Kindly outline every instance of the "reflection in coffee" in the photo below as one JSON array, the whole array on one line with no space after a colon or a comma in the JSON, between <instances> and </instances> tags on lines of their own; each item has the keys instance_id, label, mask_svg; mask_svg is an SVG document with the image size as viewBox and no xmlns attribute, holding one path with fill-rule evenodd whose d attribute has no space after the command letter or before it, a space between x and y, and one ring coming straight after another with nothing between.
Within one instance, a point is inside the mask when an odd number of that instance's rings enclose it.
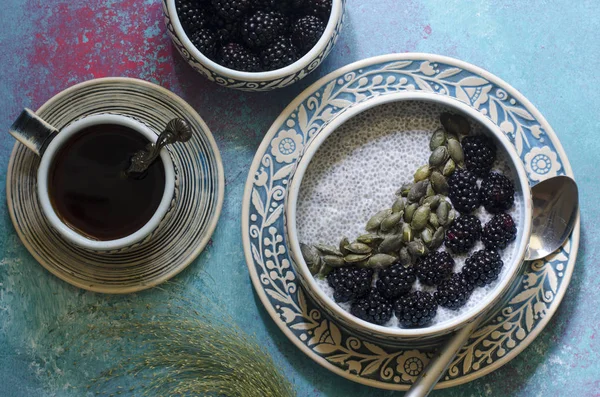
<instances>
[{"instance_id":1,"label":"reflection in coffee","mask_svg":"<svg viewBox=\"0 0 600 397\"><path fill-rule=\"evenodd\" d=\"M118 125L104 124L89 127L81 131L64 144L57 154L49 174L49 193L54 209L63 222L79 233L96 240L113 240L127 236L138 230L148 222L157 210L163 195L165 186L165 171L160 157L151 165L144 176L136 179L126 177L124 171L129 164L129 160L135 152L142 149L148 144L148 140L138 132L130 128Z\"/></svg>"}]
</instances>

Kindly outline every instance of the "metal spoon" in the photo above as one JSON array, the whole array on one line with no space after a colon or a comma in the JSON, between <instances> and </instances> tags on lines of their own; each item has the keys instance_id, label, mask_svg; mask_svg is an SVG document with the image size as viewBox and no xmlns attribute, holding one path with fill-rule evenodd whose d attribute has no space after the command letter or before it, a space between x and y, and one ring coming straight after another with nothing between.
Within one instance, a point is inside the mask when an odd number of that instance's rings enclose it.
<instances>
[{"instance_id":1,"label":"metal spoon","mask_svg":"<svg viewBox=\"0 0 600 397\"><path fill-rule=\"evenodd\" d=\"M126 176L135 177L142 175L148 168L158 157L162 148L167 145L176 142L187 142L192 136L192 129L184 119L176 118L169 121L165 129L160 135L155 143L149 144L146 148L135 153L132 157L128 168L125 172Z\"/></svg>"},{"instance_id":2,"label":"metal spoon","mask_svg":"<svg viewBox=\"0 0 600 397\"><path fill-rule=\"evenodd\" d=\"M544 258L561 247L571 233L577 220L578 208L578 189L574 180L566 176L558 176L543 181L532 187L533 211L533 219L532 232L525 260L530 261ZM456 355L468 340L472 333L486 316L488 313L483 313L473 321L454 334L432 359L405 395L405 397L423 397L428 395L448 368Z\"/></svg>"}]
</instances>

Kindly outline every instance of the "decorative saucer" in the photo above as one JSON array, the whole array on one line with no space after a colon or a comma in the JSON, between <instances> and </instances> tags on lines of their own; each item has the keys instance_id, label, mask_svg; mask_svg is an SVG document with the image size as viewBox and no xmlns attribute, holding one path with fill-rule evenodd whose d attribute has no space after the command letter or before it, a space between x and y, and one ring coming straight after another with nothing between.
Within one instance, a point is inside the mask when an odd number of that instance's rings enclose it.
<instances>
[{"instance_id":1,"label":"decorative saucer","mask_svg":"<svg viewBox=\"0 0 600 397\"><path fill-rule=\"evenodd\" d=\"M24 245L42 266L61 279L81 288L102 293L129 293L152 287L176 275L191 263L203 251L215 228L221 211L224 195L224 173L219 151L210 131L200 116L183 100L164 88L141 80L126 78L103 78L82 83L69 88L50 99L37 111L38 115L59 129L84 116L107 112L127 115L145 124L158 134L170 120L176 117L187 119L195 132L191 140L184 144L173 144L169 149L175 167L176 179L175 195L169 212L150 238L127 250L104 253L81 249L70 244L54 231L43 216L36 192L36 174L40 159L18 142L13 149L7 172L7 200L9 212L15 228Z\"/></svg>"},{"instance_id":2,"label":"decorative saucer","mask_svg":"<svg viewBox=\"0 0 600 397\"><path fill-rule=\"evenodd\" d=\"M305 294L293 269L285 235L284 205L289 179L305 148L324 126L353 106L374 97L405 91L420 91L453 97L471 106L500 127L513 144L524 165L531 185L555 175L572 173L568 160L553 130L536 108L521 94L505 82L478 67L450 58L428 54L394 54L364 60L344 67L319 80L299 96L287 107L270 128L256 154L248 176L243 203L242 224L243 242L249 271L255 288L269 314L290 340L311 358L326 368L356 382L385 389L406 390L421 372L431 357L431 350L391 346L384 338L367 340L341 327L338 320L325 312ZM536 338L556 311L569 284L578 251L580 226L578 222L571 237L559 251L545 259L527 263L498 307L474 333L466 346L462 349L437 387L442 388L462 384L494 371L515 357Z\"/></svg>"}]
</instances>

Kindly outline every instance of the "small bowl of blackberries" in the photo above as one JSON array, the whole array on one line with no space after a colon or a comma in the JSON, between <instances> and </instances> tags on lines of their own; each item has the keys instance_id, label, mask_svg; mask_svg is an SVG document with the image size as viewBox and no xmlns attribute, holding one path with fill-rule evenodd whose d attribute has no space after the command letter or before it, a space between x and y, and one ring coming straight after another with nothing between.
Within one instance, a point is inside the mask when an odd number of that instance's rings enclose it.
<instances>
[{"instance_id":1,"label":"small bowl of blackberries","mask_svg":"<svg viewBox=\"0 0 600 397\"><path fill-rule=\"evenodd\" d=\"M331 50L336 41L341 27L345 0L166 0L165 13L168 30L177 49L193 68L209 79L221 85L244 90L263 91L287 86L301 79L318 67Z\"/></svg>"}]
</instances>

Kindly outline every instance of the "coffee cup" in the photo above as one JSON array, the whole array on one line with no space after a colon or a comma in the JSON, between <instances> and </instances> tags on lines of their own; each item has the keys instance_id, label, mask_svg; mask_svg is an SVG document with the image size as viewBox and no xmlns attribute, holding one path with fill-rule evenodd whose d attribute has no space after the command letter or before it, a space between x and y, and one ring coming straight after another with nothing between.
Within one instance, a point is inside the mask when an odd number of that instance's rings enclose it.
<instances>
[{"instance_id":1,"label":"coffee cup","mask_svg":"<svg viewBox=\"0 0 600 397\"><path fill-rule=\"evenodd\" d=\"M133 178L125 172L132 155L137 151L156 143L158 135L147 126L128 116L109 113L91 115L72 122L60 131L39 117L31 110L25 109L13 124L9 131L16 139L41 158L37 174L37 195L43 214L53 229L70 243L89 250L98 251L109 251L126 249L150 237L170 209L175 189L175 173L172 159L168 151L162 148L158 158L143 175Z\"/></svg>"}]
</instances>

